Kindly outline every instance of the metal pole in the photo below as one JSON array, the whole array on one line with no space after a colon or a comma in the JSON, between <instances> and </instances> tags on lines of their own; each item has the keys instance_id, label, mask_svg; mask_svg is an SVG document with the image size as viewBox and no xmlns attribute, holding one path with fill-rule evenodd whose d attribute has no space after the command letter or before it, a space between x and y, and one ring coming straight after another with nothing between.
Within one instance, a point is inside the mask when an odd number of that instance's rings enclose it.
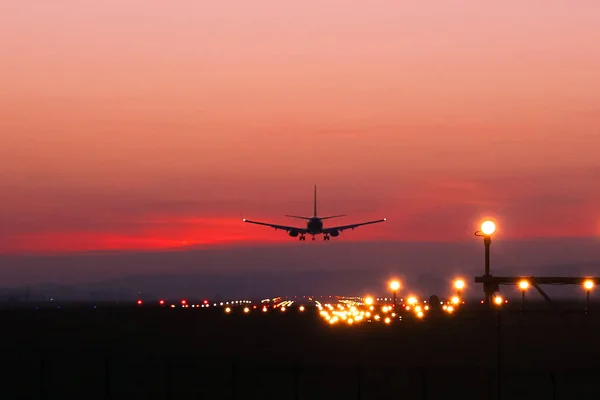
<instances>
[{"instance_id":1,"label":"metal pole","mask_svg":"<svg viewBox=\"0 0 600 400\"><path fill-rule=\"evenodd\" d=\"M550 377L552 388L552 399L555 400L556 400L557 396L556 379L554 372L551 372Z\"/></svg>"},{"instance_id":2,"label":"metal pole","mask_svg":"<svg viewBox=\"0 0 600 400\"><path fill-rule=\"evenodd\" d=\"M590 309L590 290L587 290L586 297L587 297L586 306L586 311L585 311L587 315L589 315Z\"/></svg>"},{"instance_id":3,"label":"metal pole","mask_svg":"<svg viewBox=\"0 0 600 400\"><path fill-rule=\"evenodd\" d=\"M299 400L299 369L300 369L298 364L294 364L293 370L294 378L294 398L295 400Z\"/></svg>"},{"instance_id":4,"label":"metal pole","mask_svg":"<svg viewBox=\"0 0 600 400\"><path fill-rule=\"evenodd\" d=\"M357 366L357 400L361 400L362 398L362 367L360 363Z\"/></svg>"},{"instance_id":5,"label":"metal pole","mask_svg":"<svg viewBox=\"0 0 600 400\"><path fill-rule=\"evenodd\" d=\"M108 399L110 398L110 363L108 357L105 357L104 363L105 375L105 398Z\"/></svg>"},{"instance_id":6,"label":"metal pole","mask_svg":"<svg viewBox=\"0 0 600 400\"><path fill-rule=\"evenodd\" d=\"M236 360L232 360L231 371L231 375L232 387L231 385L232 393L232 399L237 399L236 385L237 371L237 364Z\"/></svg>"},{"instance_id":7,"label":"metal pole","mask_svg":"<svg viewBox=\"0 0 600 400\"><path fill-rule=\"evenodd\" d=\"M394 312L396 312L397 308L397 292L395 291L393 291L393 298Z\"/></svg>"},{"instance_id":8,"label":"metal pole","mask_svg":"<svg viewBox=\"0 0 600 400\"><path fill-rule=\"evenodd\" d=\"M523 328L524 322L524 313L525 295L525 290L522 290L522 300L521 304L520 321L521 328Z\"/></svg>"},{"instance_id":9,"label":"metal pole","mask_svg":"<svg viewBox=\"0 0 600 400\"><path fill-rule=\"evenodd\" d=\"M485 256L485 277L490 277L490 254L491 236L484 236ZM486 301L486 306L491 306L491 298L492 294L489 288L489 284L485 284L484 286Z\"/></svg>"},{"instance_id":10,"label":"metal pole","mask_svg":"<svg viewBox=\"0 0 600 400\"><path fill-rule=\"evenodd\" d=\"M46 367L45 357L42 355L40 355L39 363L39 367L40 391L40 399L43 399L42 400L47 398L46 389L45 373Z\"/></svg>"},{"instance_id":11,"label":"metal pole","mask_svg":"<svg viewBox=\"0 0 600 400\"><path fill-rule=\"evenodd\" d=\"M502 372L502 346L501 323L501 313L500 309L497 313L497 400L501 400Z\"/></svg>"}]
</instances>

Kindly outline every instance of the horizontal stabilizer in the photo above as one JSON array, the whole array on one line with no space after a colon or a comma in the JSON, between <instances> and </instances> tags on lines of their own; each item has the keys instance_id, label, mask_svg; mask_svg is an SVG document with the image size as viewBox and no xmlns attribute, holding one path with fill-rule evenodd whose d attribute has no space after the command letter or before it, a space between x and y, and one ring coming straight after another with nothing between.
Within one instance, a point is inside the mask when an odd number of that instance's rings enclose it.
<instances>
[{"instance_id":1,"label":"horizontal stabilizer","mask_svg":"<svg viewBox=\"0 0 600 400\"><path fill-rule=\"evenodd\" d=\"M303 219L306 220L310 220L310 218L309 217L297 216L289 215L285 215L285 216L293 218Z\"/></svg>"},{"instance_id":2,"label":"horizontal stabilizer","mask_svg":"<svg viewBox=\"0 0 600 400\"><path fill-rule=\"evenodd\" d=\"M334 218L343 217L347 215L335 215L333 216L328 216L319 218L322 220Z\"/></svg>"}]
</instances>

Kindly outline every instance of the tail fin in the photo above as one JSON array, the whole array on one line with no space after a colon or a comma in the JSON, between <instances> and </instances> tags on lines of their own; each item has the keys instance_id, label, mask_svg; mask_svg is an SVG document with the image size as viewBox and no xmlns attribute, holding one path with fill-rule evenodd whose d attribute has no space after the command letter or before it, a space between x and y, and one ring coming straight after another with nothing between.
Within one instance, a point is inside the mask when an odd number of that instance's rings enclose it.
<instances>
[{"instance_id":1,"label":"tail fin","mask_svg":"<svg viewBox=\"0 0 600 400\"><path fill-rule=\"evenodd\" d=\"M314 217L317 217L317 189L315 184L314 187Z\"/></svg>"}]
</instances>

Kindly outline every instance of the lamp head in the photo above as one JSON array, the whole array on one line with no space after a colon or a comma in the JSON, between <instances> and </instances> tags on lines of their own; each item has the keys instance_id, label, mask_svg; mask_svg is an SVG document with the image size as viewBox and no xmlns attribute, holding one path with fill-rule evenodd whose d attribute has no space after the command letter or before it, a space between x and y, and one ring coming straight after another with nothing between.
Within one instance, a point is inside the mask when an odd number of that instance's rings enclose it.
<instances>
[{"instance_id":1,"label":"lamp head","mask_svg":"<svg viewBox=\"0 0 600 400\"><path fill-rule=\"evenodd\" d=\"M396 291L400 289L400 285L401 286L399 281L392 281L391 283L390 281L390 286L391 290Z\"/></svg>"},{"instance_id":2,"label":"lamp head","mask_svg":"<svg viewBox=\"0 0 600 400\"><path fill-rule=\"evenodd\" d=\"M589 279L588 279L584 281L583 285L585 289L589 291L590 290L594 287L594 283L593 280Z\"/></svg>"},{"instance_id":3,"label":"lamp head","mask_svg":"<svg viewBox=\"0 0 600 400\"><path fill-rule=\"evenodd\" d=\"M521 280L519 283L519 288L524 291L524 290L528 289L529 285L529 282L526 280Z\"/></svg>"},{"instance_id":4,"label":"lamp head","mask_svg":"<svg viewBox=\"0 0 600 400\"><path fill-rule=\"evenodd\" d=\"M496 225L493 221L487 220L488 221L484 221L481 225L481 232L485 235L489 236L495 233L496 229Z\"/></svg>"},{"instance_id":5,"label":"lamp head","mask_svg":"<svg viewBox=\"0 0 600 400\"><path fill-rule=\"evenodd\" d=\"M455 280L454 285L456 289L460 290L464 289L465 285L465 284L464 280L460 279L456 279L458 280Z\"/></svg>"}]
</instances>

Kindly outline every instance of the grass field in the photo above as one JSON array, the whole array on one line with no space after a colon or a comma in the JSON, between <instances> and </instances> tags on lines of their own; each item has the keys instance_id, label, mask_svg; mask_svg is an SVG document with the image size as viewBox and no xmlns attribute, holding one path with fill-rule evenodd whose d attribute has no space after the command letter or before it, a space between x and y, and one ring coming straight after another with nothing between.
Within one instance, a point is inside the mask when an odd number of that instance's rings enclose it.
<instances>
[{"instance_id":1,"label":"grass field","mask_svg":"<svg viewBox=\"0 0 600 400\"><path fill-rule=\"evenodd\" d=\"M2 328L0 349L4 365L2 377L2 398L53 399L201 399L497 399L499 391L503 399L600 399L600 387L594 378L600 375L600 317L592 313L586 318L580 306L561 305L568 310L571 323L566 323L556 312L532 305L522 316L517 307L497 313L483 310L479 307L466 307L452 315L428 316L422 321L408 315L392 325L364 323L352 326L329 326L312 307L302 313L291 307L286 312L254 310L246 315L239 308L226 315L221 308L206 309L108 306L75 305L70 306L1 310Z\"/></svg>"}]
</instances>

